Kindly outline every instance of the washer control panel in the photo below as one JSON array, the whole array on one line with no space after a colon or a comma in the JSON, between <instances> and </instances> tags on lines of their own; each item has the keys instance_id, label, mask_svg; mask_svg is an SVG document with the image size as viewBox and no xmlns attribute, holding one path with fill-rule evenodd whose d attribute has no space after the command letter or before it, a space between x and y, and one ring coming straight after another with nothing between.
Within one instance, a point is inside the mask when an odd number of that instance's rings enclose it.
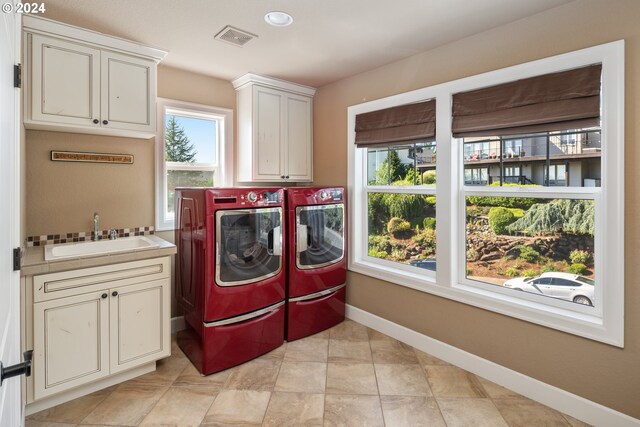
<instances>
[{"instance_id":1,"label":"washer control panel","mask_svg":"<svg viewBox=\"0 0 640 427\"><path fill-rule=\"evenodd\" d=\"M249 191L240 193L240 200L242 204L247 203L261 205L275 204L282 201L278 191L271 191L249 190Z\"/></svg>"}]
</instances>

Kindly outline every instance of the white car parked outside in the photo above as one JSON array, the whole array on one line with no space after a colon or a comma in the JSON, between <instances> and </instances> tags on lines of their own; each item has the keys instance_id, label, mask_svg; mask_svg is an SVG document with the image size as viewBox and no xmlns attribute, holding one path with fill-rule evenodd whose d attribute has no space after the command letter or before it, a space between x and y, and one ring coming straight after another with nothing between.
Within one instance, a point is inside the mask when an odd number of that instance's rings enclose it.
<instances>
[{"instance_id":1,"label":"white car parked outside","mask_svg":"<svg viewBox=\"0 0 640 427\"><path fill-rule=\"evenodd\" d=\"M581 304L593 306L594 298L595 282L591 279L579 275L560 272L548 272L534 278L520 277L508 280L504 283L504 287L543 295L571 301Z\"/></svg>"}]
</instances>

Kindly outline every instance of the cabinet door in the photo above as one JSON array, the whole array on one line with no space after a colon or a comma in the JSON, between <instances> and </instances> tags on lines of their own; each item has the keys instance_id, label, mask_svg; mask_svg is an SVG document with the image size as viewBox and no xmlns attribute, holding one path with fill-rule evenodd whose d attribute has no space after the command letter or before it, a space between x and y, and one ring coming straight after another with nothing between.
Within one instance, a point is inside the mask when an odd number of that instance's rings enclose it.
<instances>
[{"instance_id":1,"label":"cabinet door","mask_svg":"<svg viewBox=\"0 0 640 427\"><path fill-rule=\"evenodd\" d=\"M32 120L96 127L100 127L93 121L100 119L100 51L91 47L34 34L32 38L32 61L31 116Z\"/></svg>"},{"instance_id":2,"label":"cabinet door","mask_svg":"<svg viewBox=\"0 0 640 427\"><path fill-rule=\"evenodd\" d=\"M155 133L155 105L151 102L156 98L155 65L153 61L108 51L102 51L101 110L101 125L106 128L146 131Z\"/></svg>"},{"instance_id":3,"label":"cabinet door","mask_svg":"<svg viewBox=\"0 0 640 427\"><path fill-rule=\"evenodd\" d=\"M105 292L95 292L78 296L63 298L34 304L34 398L39 399L109 375L109 299Z\"/></svg>"},{"instance_id":4,"label":"cabinet door","mask_svg":"<svg viewBox=\"0 0 640 427\"><path fill-rule=\"evenodd\" d=\"M253 169L253 177L255 181L282 181L284 174L283 164L284 160L283 143L284 100L285 94L280 91L254 85L254 104Z\"/></svg>"},{"instance_id":5,"label":"cabinet door","mask_svg":"<svg viewBox=\"0 0 640 427\"><path fill-rule=\"evenodd\" d=\"M168 279L154 281L112 289L110 293L111 351L111 374L116 373L144 363L153 361L170 355L170 345L169 290L170 286Z\"/></svg>"},{"instance_id":6,"label":"cabinet door","mask_svg":"<svg viewBox=\"0 0 640 427\"><path fill-rule=\"evenodd\" d=\"M286 127L285 174L290 181L312 181L312 98L290 94L286 98Z\"/></svg>"}]
</instances>

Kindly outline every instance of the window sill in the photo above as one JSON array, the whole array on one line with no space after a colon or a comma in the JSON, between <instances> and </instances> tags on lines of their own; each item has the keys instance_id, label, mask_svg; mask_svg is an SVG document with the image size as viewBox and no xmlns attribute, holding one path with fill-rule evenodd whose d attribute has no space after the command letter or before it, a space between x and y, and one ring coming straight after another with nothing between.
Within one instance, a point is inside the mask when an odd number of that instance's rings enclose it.
<instances>
[{"instance_id":1,"label":"window sill","mask_svg":"<svg viewBox=\"0 0 640 427\"><path fill-rule=\"evenodd\" d=\"M349 270L354 272L426 293L445 298L504 315L597 341L619 347L624 347L622 336L617 336L604 325L602 316L588 313L589 309L585 307L576 307L581 311L571 310L560 306L574 304L554 299L551 304L547 304L462 283L454 283L450 286L438 284L435 278L427 277L421 274L401 270L380 265L375 262L363 260L349 262Z\"/></svg>"}]
</instances>

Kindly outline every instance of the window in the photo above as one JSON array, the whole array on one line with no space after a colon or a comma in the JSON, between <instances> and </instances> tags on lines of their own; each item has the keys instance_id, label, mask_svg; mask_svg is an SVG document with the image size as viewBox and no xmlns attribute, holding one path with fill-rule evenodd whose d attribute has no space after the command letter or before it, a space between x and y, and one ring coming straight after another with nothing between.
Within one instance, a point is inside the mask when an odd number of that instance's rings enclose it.
<instances>
[{"instance_id":1,"label":"window","mask_svg":"<svg viewBox=\"0 0 640 427\"><path fill-rule=\"evenodd\" d=\"M465 167L464 171L465 175L465 185L486 185L488 182L488 168L473 168Z\"/></svg>"},{"instance_id":2,"label":"window","mask_svg":"<svg viewBox=\"0 0 640 427\"><path fill-rule=\"evenodd\" d=\"M156 221L158 230L174 230L174 190L178 187L200 187L227 186L232 184L231 155L231 150L224 145L232 142L232 112L229 110L169 100L158 100L158 128L156 146L157 161L156 208Z\"/></svg>"},{"instance_id":3,"label":"window","mask_svg":"<svg viewBox=\"0 0 640 427\"><path fill-rule=\"evenodd\" d=\"M545 169L545 181L548 186L566 186L566 175L567 165L563 164L551 164L548 168L548 181L547 178L547 173Z\"/></svg>"},{"instance_id":4,"label":"window","mask_svg":"<svg viewBox=\"0 0 640 427\"><path fill-rule=\"evenodd\" d=\"M349 269L359 273L618 346L623 346L623 251L624 77L624 43L619 41L348 107L350 152L349 177L353 194L350 200L350 231ZM413 144L364 147L357 144L357 116L418 102L425 99L435 100L437 122L433 141L425 140ZM537 89L518 112L492 107L486 97L474 98L476 91L502 97L529 80L543 86L552 84L551 96ZM400 245L399 241L412 239L422 230L418 216L426 223L435 223L434 252L425 257L422 244ZM437 158L431 163L417 161L418 143L437 148ZM404 165L404 171L413 170L413 179L390 177L390 163ZM437 186L418 181L419 167L437 172ZM556 89L563 90L569 81L571 95L555 103ZM554 278L572 281L573 286L553 286ZM393 223L380 213L388 208L391 218L402 212ZM376 170L385 166L387 172L381 181ZM546 104L541 106L525 104L532 99ZM389 231L399 234L408 231L404 238L393 237ZM462 107L456 102L462 99L473 102ZM587 294L578 294L573 288L583 289ZM439 246L435 252L435 235Z\"/></svg>"},{"instance_id":5,"label":"window","mask_svg":"<svg viewBox=\"0 0 640 427\"><path fill-rule=\"evenodd\" d=\"M434 139L435 123L435 103L431 101L422 101L393 108L370 112L356 117L357 141L366 159L365 171L366 179L364 192L368 215L366 230L367 240L367 256L372 262L413 270L422 269L432 276L435 269L436 243L436 200L435 196L437 149Z\"/></svg>"}]
</instances>

